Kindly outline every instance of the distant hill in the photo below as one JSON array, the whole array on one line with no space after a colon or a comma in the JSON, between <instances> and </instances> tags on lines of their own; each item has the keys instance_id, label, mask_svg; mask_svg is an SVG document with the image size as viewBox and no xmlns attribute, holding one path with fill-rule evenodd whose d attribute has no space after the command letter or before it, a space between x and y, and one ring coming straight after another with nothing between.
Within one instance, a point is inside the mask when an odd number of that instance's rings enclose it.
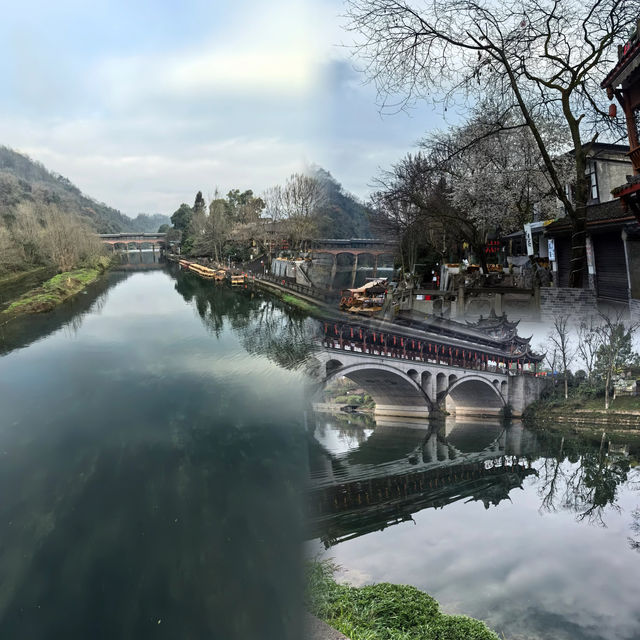
<instances>
[{"instance_id":1,"label":"distant hill","mask_svg":"<svg viewBox=\"0 0 640 640\"><path fill-rule=\"evenodd\" d=\"M327 171L318 167L313 170L313 176L322 182L325 188L326 204L321 208L318 226L319 237L328 238L366 238L371 237L371 231L369 219L369 209L354 196L343 190L342 185Z\"/></svg>"},{"instance_id":2,"label":"distant hill","mask_svg":"<svg viewBox=\"0 0 640 640\"><path fill-rule=\"evenodd\" d=\"M88 222L100 233L114 233L132 231L156 232L159 226L169 222L169 217L158 214L151 215L139 214L134 220L108 205L99 202L85 195L68 179L47 169L40 163L24 155L6 147L0 145L0 216L9 219L16 216L20 203L27 202L54 204L65 210L73 212Z\"/></svg>"},{"instance_id":3,"label":"distant hill","mask_svg":"<svg viewBox=\"0 0 640 640\"><path fill-rule=\"evenodd\" d=\"M154 233L158 231L159 227L165 224L171 226L171 221L170 216L159 214L149 214L139 213L136 218L130 219L131 230L141 232L150 232Z\"/></svg>"}]
</instances>

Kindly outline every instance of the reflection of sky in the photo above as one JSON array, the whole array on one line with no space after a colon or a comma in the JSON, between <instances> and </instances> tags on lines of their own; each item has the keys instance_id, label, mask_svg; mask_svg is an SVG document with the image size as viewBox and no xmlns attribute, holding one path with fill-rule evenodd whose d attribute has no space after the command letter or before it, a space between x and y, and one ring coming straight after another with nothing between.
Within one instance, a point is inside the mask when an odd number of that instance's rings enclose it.
<instances>
[{"instance_id":1,"label":"reflection of sky","mask_svg":"<svg viewBox=\"0 0 640 640\"><path fill-rule=\"evenodd\" d=\"M637 577L640 556L629 548L631 513L640 504L640 492L631 483L618 489L620 512L610 507L605 512L606 528L578 521L572 511L545 512L541 511L541 479L531 476L524 480L524 490L515 489L497 506L486 509L482 503L458 501L441 509L427 509L413 514L413 520L342 542L324 552L343 568L341 578L356 584L384 581L414 585L427 591L439 600L446 613L460 613L483 619L507 637L525 640L636 640L640 626ZM309 544L311 551L321 551L321 545L317 542Z\"/></svg>"},{"instance_id":2,"label":"reflection of sky","mask_svg":"<svg viewBox=\"0 0 640 640\"><path fill-rule=\"evenodd\" d=\"M303 383L299 376L245 350L226 317L218 337L209 331L196 311L196 300L185 302L166 273L110 274L113 284L103 303L87 313L75 331L69 324L0 358L0 576L0 638L119 637L152 638L205 637L282 639L299 637L290 612L299 610L299 490L307 476L302 402ZM50 321L52 330L65 305L48 316L22 319L24 332L33 336L29 325Z\"/></svg>"}]
</instances>

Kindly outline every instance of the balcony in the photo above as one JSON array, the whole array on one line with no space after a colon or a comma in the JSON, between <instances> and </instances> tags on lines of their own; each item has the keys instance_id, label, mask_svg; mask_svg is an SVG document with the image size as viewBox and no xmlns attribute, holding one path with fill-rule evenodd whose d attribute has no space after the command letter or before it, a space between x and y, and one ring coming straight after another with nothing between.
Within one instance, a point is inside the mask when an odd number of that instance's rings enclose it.
<instances>
[{"instance_id":1,"label":"balcony","mask_svg":"<svg viewBox=\"0 0 640 640\"><path fill-rule=\"evenodd\" d=\"M633 165L635 175L636 174L640 174L640 146L637 146L627 154L630 158Z\"/></svg>"}]
</instances>

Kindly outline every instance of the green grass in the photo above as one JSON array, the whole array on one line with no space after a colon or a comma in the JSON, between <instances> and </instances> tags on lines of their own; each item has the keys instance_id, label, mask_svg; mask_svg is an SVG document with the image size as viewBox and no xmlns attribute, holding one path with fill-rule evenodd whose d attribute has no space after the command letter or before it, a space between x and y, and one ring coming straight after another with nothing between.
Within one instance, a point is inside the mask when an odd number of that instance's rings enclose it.
<instances>
[{"instance_id":1,"label":"green grass","mask_svg":"<svg viewBox=\"0 0 640 640\"><path fill-rule=\"evenodd\" d=\"M604 396L589 397L571 396L566 400L563 398L550 398L541 400L536 403L534 408L542 410L567 411L604 411ZM620 396L615 399L610 398L609 412L623 411L633 411L640 412L640 396Z\"/></svg>"},{"instance_id":2,"label":"green grass","mask_svg":"<svg viewBox=\"0 0 640 640\"><path fill-rule=\"evenodd\" d=\"M282 294L281 299L288 304L289 304L309 313L317 312L317 307L314 305L306 301L289 294Z\"/></svg>"},{"instance_id":3,"label":"green grass","mask_svg":"<svg viewBox=\"0 0 640 640\"><path fill-rule=\"evenodd\" d=\"M85 268L59 274L44 283L39 287L28 292L16 300L2 313L12 315L47 312L65 300L81 291L89 284L96 280L104 270L101 265L97 268Z\"/></svg>"},{"instance_id":4,"label":"green grass","mask_svg":"<svg viewBox=\"0 0 640 640\"><path fill-rule=\"evenodd\" d=\"M309 563L307 574L307 606L310 612L353 640L498 640L498 636L480 621L464 616L451 616L441 613L437 601L427 594L412 586L381 583L358 588L337 583L333 577L336 567L327 561Z\"/></svg>"}]
</instances>

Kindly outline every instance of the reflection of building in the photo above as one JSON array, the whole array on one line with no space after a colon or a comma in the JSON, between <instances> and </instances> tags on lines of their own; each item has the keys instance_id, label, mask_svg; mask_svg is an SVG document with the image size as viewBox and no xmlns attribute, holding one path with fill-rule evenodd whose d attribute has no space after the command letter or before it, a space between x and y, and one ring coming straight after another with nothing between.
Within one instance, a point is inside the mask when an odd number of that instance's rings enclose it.
<instances>
[{"instance_id":1,"label":"reflection of building","mask_svg":"<svg viewBox=\"0 0 640 640\"><path fill-rule=\"evenodd\" d=\"M327 488L312 493L309 497L311 525L310 537L321 537L326 547L411 519L411 515L426 508L441 508L461 500L482 502L487 509L509 498L510 490L521 487L524 479L535 472L526 460L503 459L494 466L488 467L481 463L462 464L442 469L377 479L363 483L359 482Z\"/></svg>"},{"instance_id":2,"label":"reflection of building","mask_svg":"<svg viewBox=\"0 0 640 640\"><path fill-rule=\"evenodd\" d=\"M368 278L383 277L392 278L396 244L387 240L373 239L319 239L313 241L311 250L312 260L309 275L314 285L321 288L337 290L362 286Z\"/></svg>"},{"instance_id":3,"label":"reflection of building","mask_svg":"<svg viewBox=\"0 0 640 640\"><path fill-rule=\"evenodd\" d=\"M411 515L426 508L440 508L460 500L481 502L488 508L508 498L511 490L522 486L523 479L534 472L527 456L537 450L537 441L518 424L506 430L494 423L456 423L451 430L425 432L396 425L385 429L378 426L372 435L355 449L340 455L331 455L316 442L310 447L311 486L308 496L309 538L320 537L327 546L411 519Z\"/></svg>"}]
</instances>

